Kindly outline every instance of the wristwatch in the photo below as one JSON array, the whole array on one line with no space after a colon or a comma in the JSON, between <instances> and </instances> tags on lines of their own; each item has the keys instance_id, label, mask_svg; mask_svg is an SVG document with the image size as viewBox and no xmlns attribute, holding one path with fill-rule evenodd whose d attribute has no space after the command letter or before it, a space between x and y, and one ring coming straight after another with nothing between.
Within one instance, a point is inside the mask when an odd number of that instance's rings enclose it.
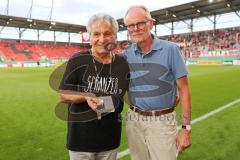
<instances>
[{"instance_id":1,"label":"wristwatch","mask_svg":"<svg viewBox=\"0 0 240 160\"><path fill-rule=\"evenodd\" d=\"M191 131L191 125L182 125L182 129L186 129L187 131Z\"/></svg>"}]
</instances>

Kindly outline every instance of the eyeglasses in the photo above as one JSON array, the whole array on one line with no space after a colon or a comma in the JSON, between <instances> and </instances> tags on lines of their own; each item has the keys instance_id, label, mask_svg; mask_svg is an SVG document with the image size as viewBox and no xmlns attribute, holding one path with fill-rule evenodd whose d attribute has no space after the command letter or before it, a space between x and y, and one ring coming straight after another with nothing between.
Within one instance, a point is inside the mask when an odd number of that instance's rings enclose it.
<instances>
[{"instance_id":1,"label":"eyeglasses","mask_svg":"<svg viewBox=\"0 0 240 160\"><path fill-rule=\"evenodd\" d=\"M147 20L148 21L139 22L134 24L126 25L128 30L134 30L136 26L137 28L138 29L142 29L147 25L145 24L149 21Z\"/></svg>"}]
</instances>

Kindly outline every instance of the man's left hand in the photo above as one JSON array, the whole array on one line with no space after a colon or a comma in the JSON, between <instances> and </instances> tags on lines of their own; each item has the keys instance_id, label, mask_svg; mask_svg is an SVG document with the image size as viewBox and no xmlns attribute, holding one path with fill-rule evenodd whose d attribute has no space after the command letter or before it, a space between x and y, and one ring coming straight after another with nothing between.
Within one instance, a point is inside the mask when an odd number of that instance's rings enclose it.
<instances>
[{"instance_id":1,"label":"man's left hand","mask_svg":"<svg viewBox=\"0 0 240 160\"><path fill-rule=\"evenodd\" d=\"M176 141L177 148L179 152L181 152L190 147L191 145L191 132L185 129L181 129L178 133Z\"/></svg>"}]
</instances>

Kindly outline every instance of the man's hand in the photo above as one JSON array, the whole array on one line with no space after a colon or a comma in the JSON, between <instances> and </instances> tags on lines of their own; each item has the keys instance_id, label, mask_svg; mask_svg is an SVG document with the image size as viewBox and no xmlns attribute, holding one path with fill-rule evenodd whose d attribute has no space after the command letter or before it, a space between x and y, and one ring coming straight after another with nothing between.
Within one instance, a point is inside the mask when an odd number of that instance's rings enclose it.
<instances>
[{"instance_id":1,"label":"man's hand","mask_svg":"<svg viewBox=\"0 0 240 160\"><path fill-rule=\"evenodd\" d=\"M97 106L103 104L103 100L96 97L96 95L92 93L86 93L74 91L68 90L61 90L60 93L60 100L63 102L78 104L77 103L87 102L89 106L89 107L95 111L97 111Z\"/></svg>"},{"instance_id":2,"label":"man's hand","mask_svg":"<svg viewBox=\"0 0 240 160\"><path fill-rule=\"evenodd\" d=\"M179 152L181 152L186 149L190 147L191 145L191 132L185 129L181 129L178 133L176 141L177 148Z\"/></svg>"},{"instance_id":3,"label":"man's hand","mask_svg":"<svg viewBox=\"0 0 240 160\"><path fill-rule=\"evenodd\" d=\"M96 111L97 106L103 104L103 100L98 98L89 97L85 97L85 98L87 102L90 107L91 108Z\"/></svg>"}]
</instances>

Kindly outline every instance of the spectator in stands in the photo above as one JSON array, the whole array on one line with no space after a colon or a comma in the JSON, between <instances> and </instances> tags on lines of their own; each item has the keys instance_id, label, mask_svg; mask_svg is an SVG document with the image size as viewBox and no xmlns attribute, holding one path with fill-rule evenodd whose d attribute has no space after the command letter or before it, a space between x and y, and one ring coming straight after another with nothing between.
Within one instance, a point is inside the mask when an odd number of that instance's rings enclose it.
<instances>
[{"instance_id":1,"label":"spectator in stands","mask_svg":"<svg viewBox=\"0 0 240 160\"><path fill-rule=\"evenodd\" d=\"M127 11L124 18L124 22L127 27L129 35L133 44L125 49L124 56L128 60L131 76L129 94L130 107L127 117L126 129L129 147L130 146L131 160L175 160L179 151L180 152L187 148L191 145L190 135L191 135L190 127L191 105L191 101L187 75L188 74L179 47L175 44L171 42L158 39L156 36L152 35L150 31L152 30L154 21L151 17L150 13L145 6L132 6ZM181 105L181 122L182 128L177 134L177 125L176 114L174 110L176 101L177 87L178 89Z\"/></svg>"},{"instance_id":2,"label":"spectator in stands","mask_svg":"<svg viewBox=\"0 0 240 160\"><path fill-rule=\"evenodd\" d=\"M90 35L92 48L88 51L83 53L77 53L71 57L68 63L60 86L61 92L60 96L61 101L69 103L68 125L67 144L71 160L116 160L117 150L120 144L121 128L121 112L123 108L123 96L128 87L128 81L127 77L129 70L126 60L121 56L112 54L110 50L107 50L106 45L116 43L116 36L118 29L118 23L110 16L106 14L95 14L90 19L87 26L87 30ZM100 113L107 108L106 107L107 103L109 103L108 107L112 108L110 113ZM104 102L101 98L105 99Z\"/></svg>"}]
</instances>

